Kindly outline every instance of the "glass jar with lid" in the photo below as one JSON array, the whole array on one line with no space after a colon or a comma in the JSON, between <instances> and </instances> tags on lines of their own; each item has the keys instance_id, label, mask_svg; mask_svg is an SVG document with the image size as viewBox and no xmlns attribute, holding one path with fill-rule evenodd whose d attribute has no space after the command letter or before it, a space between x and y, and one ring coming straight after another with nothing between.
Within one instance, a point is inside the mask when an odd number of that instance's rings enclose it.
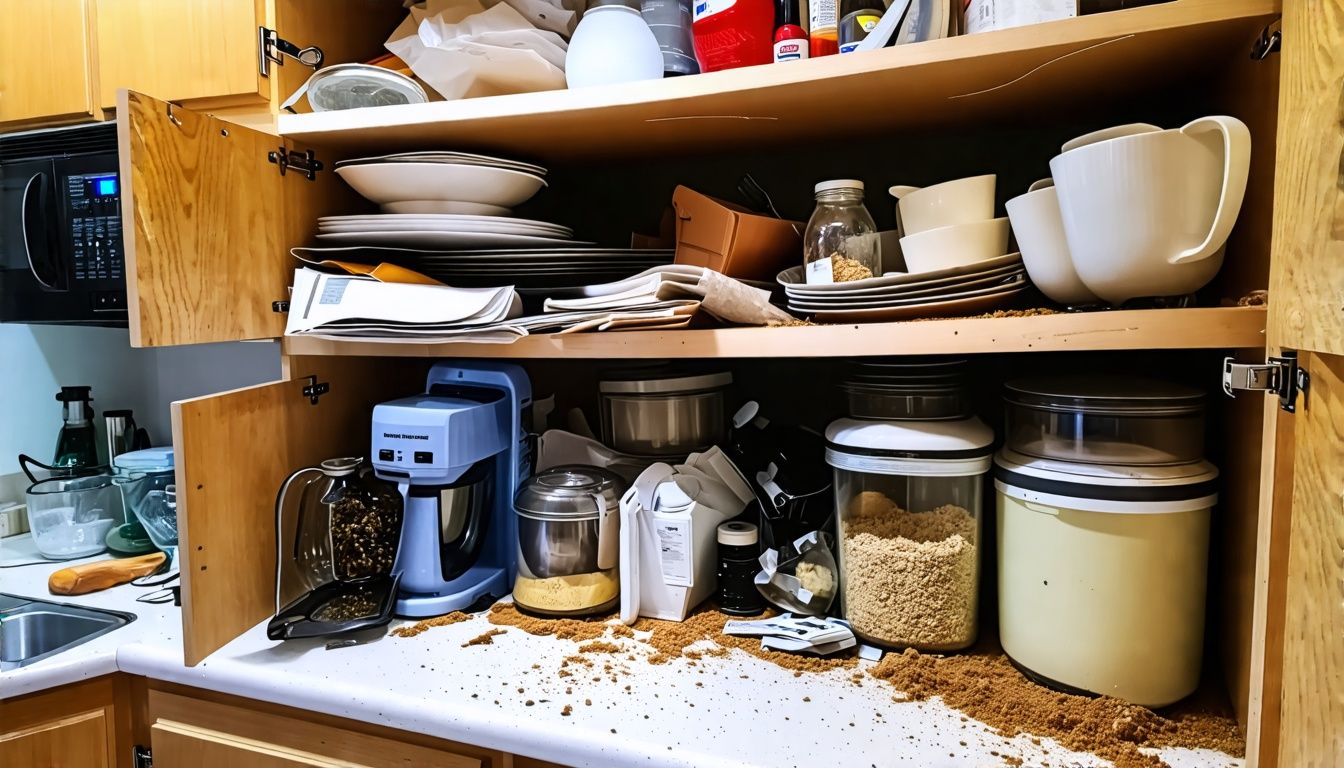
<instances>
[{"instance_id":1,"label":"glass jar with lid","mask_svg":"<svg viewBox=\"0 0 1344 768\"><path fill-rule=\"evenodd\" d=\"M821 182L815 185L816 207L808 222L804 236L804 266L805 282L809 284L824 284L868 278L881 274L880 245L877 228L864 203L864 183L858 180L842 179Z\"/></svg>"},{"instance_id":2,"label":"glass jar with lid","mask_svg":"<svg viewBox=\"0 0 1344 768\"><path fill-rule=\"evenodd\" d=\"M514 603L528 612L548 616L581 616L614 609L619 601L619 503L626 486L620 476L596 466L568 465L540 471L520 487L513 502L518 524L518 561L513 593Z\"/></svg>"},{"instance_id":3,"label":"glass jar with lid","mask_svg":"<svg viewBox=\"0 0 1344 768\"><path fill-rule=\"evenodd\" d=\"M888 647L938 651L960 650L974 643L977 631L983 476L990 470L993 431L976 417L954 420L837 420L827 427L827 463L834 468L842 611L857 636L870 643Z\"/></svg>"}]
</instances>

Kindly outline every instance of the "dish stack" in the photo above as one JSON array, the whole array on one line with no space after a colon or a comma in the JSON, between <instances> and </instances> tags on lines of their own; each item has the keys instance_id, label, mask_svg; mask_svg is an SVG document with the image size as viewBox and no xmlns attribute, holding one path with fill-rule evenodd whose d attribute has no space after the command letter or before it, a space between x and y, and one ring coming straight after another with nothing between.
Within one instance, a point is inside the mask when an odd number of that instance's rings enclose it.
<instances>
[{"instance_id":1,"label":"dish stack","mask_svg":"<svg viewBox=\"0 0 1344 768\"><path fill-rule=\"evenodd\" d=\"M978 262L920 273L889 273L880 277L832 284L806 284L802 266L780 272L776 280L784 287L788 309L797 314L810 316L817 322L863 322L890 321L921 317L980 313L1003 307L1013 298L1030 286L1019 254L1008 254Z\"/></svg>"},{"instance_id":2,"label":"dish stack","mask_svg":"<svg viewBox=\"0 0 1344 768\"><path fill-rule=\"evenodd\" d=\"M1005 386L1007 437L995 461L998 521L1000 642L1011 659L1039 682L1063 689L1115 696L1148 707L1166 706L1192 693L1198 685L1203 639L1209 520L1216 498L1218 469L1203 459L1204 393L1164 382L1118 377L1073 376L1015 380Z\"/></svg>"},{"instance_id":3,"label":"dish stack","mask_svg":"<svg viewBox=\"0 0 1344 768\"><path fill-rule=\"evenodd\" d=\"M1008 253L1009 221L1007 217L994 218L995 176L991 174L954 180L922 188L898 185L889 188L889 193L898 200L896 208L897 220L903 233L900 243L908 274L915 274L975 264L1003 256Z\"/></svg>"}]
</instances>

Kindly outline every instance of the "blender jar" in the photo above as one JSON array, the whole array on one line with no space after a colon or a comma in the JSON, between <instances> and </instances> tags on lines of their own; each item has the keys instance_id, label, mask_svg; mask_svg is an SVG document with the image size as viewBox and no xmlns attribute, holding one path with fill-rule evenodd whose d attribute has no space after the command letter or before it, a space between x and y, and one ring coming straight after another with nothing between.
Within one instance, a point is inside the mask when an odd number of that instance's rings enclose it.
<instances>
[{"instance_id":1,"label":"blender jar","mask_svg":"<svg viewBox=\"0 0 1344 768\"><path fill-rule=\"evenodd\" d=\"M124 507L128 512L128 524L138 521L154 546L173 556L178 544L177 511L175 496L174 452L172 446L146 449L120 454L113 459L116 474L112 480L120 490Z\"/></svg>"},{"instance_id":2,"label":"blender jar","mask_svg":"<svg viewBox=\"0 0 1344 768\"><path fill-rule=\"evenodd\" d=\"M626 488L620 477L604 469L589 466L571 465L544 470L525 482L516 495L514 507L518 518L518 564L513 593L514 604L528 611L545 616L575 616L592 614L615 609L619 599L619 501Z\"/></svg>"},{"instance_id":3,"label":"blender jar","mask_svg":"<svg viewBox=\"0 0 1344 768\"><path fill-rule=\"evenodd\" d=\"M120 525L124 519L122 498L110 475L101 474L74 478L53 478L35 483L27 489L26 500L33 541L40 554L49 559L60 560L86 557L106 551L106 535L116 525Z\"/></svg>"},{"instance_id":4,"label":"blender jar","mask_svg":"<svg viewBox=\"0 0 1344 768\"><path fill-rule=\"evenodd\" d=\"M857 636L874 645L932 651L953 651L972 645L977 633L977 600L981 539L982 480L991 467L992 430L976 417L952 421L869 421L843 418L827 427L827 463L834 467L842 612Z\"/></svg>"}]
</instances>

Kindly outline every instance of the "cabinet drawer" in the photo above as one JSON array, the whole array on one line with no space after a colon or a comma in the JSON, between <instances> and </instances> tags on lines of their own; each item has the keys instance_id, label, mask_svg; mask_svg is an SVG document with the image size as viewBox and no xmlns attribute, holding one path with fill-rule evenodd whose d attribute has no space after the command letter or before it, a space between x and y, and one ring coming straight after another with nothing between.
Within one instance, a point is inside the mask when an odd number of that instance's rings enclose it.
<instances>
[{"instance_id":1,"label":"cabinet drawer","mask_svg":"<svg viewBox=\"0 0 1344 768\"><path fill-rule=\"evenodd\" d=\"M388 729L230 697L225 701L207 700L160 690L150 690L148 700L155 768L231 768L242 765L264 768L297 768L337 766L352 768L405 768L409 766L434 766L438 768L503 768L504 754Z\"/></svg>"}]
</instances>

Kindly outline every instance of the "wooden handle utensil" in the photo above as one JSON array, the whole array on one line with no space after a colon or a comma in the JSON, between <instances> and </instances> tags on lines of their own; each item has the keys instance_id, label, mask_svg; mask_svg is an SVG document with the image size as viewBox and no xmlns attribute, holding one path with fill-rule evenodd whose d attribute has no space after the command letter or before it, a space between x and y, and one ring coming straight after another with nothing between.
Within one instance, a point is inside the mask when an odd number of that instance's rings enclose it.
<instances>
[{"instance_id":1,"label":"wooden handle utensil","mask_svg":"<svg viewBox=\"0 0 1344 768\"><path fill-rule=\"evenodd\" d=\"M162 551L133 558L111 559L65 568L51 574L48 583L49 592L59 595L81 595L113 587L153 573L163 565L167 556Z\"/></svg>"}]
</instances>

